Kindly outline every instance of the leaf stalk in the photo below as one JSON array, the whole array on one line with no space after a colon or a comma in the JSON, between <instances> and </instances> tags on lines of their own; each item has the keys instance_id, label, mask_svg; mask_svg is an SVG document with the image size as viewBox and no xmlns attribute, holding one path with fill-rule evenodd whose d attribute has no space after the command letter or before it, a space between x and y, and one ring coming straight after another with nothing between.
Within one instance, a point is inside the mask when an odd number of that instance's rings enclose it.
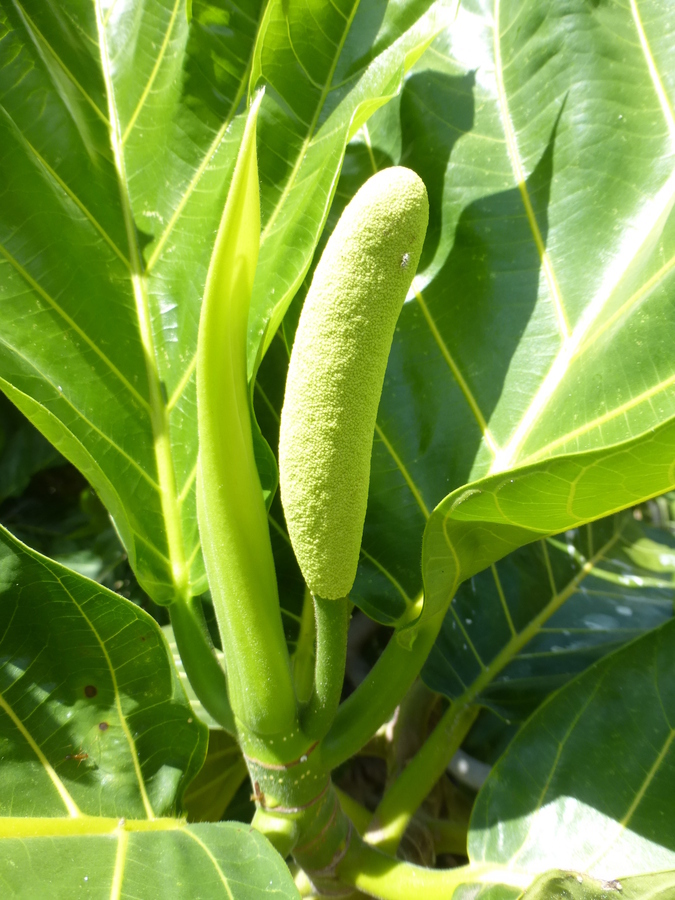
<instances>
[{"instance_id":1,"label":"leaf stalk","mask_svg":"<svg viewBox=\"0 0 675 900\"><path fill-rule=\"evenodd\" d=\"M351 608L348 598L329 600L314 596L316 647L314 686L310 699L300 714L300 725L304 733L310 738L317 740L324 736L330 727L338 708L343 685L347 651L347 637Z\"/></svg>"},{"instance_id":2,"label":"leaf stalk","mask_svg":"<svg viewBox=\"0 0 675 900\"><path fill-rule=\"evenodd\" d=\"M319 750L325 769L332 770L357 753L372 737L381 725L388 721L418 675L440 631L447 605L434 616L423 621L420 625L406 628L406 646L399 641L397 633L393 635L384 651L366 678L348 698L340 705L330 728L320 744Z\"/></svg>"}]
</instances>

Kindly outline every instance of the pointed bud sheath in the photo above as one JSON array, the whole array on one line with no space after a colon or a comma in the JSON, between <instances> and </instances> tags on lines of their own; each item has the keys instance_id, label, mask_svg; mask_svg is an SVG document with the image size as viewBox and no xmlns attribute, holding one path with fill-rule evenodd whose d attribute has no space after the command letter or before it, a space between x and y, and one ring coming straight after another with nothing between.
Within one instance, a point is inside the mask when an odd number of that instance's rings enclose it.
<instances>
[{"instance_id":1,"label":"pointed bud sheath","mask_svg":"<svg viewBox=\"0 0 675 900\"><path fill-rule=\"evenodd\" d=\"M366 510L374 429L389 353L397 320L417 267L428 223L428 201L425 186L416 174L404 167L393 167L376 174L361 188L344 211L321 257L303 308L290 361L280 431L280 491L290 538L306 583L312 593L327 600L347 596L355 580Z\"/></svg>"},{"instance_id":2,"label":"pointed bud sheath","mask_svg":"<svg viewBox=\"0 0 675 900\"><path fill-rule=\"evenodd\" d=\"M256 149L256 117L261 94L251 107L209 268L201 314L197 355L197 392L200 451L197 473L197 503L201 544L226 661L229 698L236 718L254 733L268 735L292 730L296 717L296 702L281 616L265 504L254 457L246 366L246 348L248 311L258 254L260 232L258 179Z\"/></svg>"}]
</instances>

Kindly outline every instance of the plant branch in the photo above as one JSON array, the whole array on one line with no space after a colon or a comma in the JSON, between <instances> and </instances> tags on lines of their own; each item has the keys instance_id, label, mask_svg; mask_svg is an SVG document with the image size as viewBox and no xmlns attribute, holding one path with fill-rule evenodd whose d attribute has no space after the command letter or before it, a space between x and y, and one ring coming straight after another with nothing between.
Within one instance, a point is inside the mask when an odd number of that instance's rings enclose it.
<instances>
[{"instance_id":1,"label":"plant branch","mask_svg":"<svg viewBox=\"0 0 675 900\"><path fill-rule=\"evenodd\" d=\"M232 711L228 698L226 676L216 657L204 617L201 602L198 598L190 598L186 600L177 600L170 608L171 622L177 647L188 679L197 697L209 714L230 734L236 734L236 728Z\"/></svg>"},{"instance_id":2,"label":"plant branch","mask_svg":"<svg viewBox=\"0 0 675 900\"><path fill-rule=\"evenodd\" d=\"M418 813L416 818L430 832L433 842L435 854L446 853L457 854L463 856L467 855L468 817L461 821L454 818L448 819L429 816L424 813Z\"/></svg>"},{"instance_id":3,"label":"plant branch","mask_svg":"<svg viewBox=\"0 0 675 900\"><path fill-rule=\"evenodd\" d=\"M314 597L314 604L316 643L316 654L313 692L309 701L300 714L300 724L303 731L307 736L317 740L324 736L330 727L338 708L344 680L347 646L347 637L351 607L347 597L337 600L325 600L319 597Z\"/></svg>"},{"instance_id":4,"label":"plant branch","mask_svg":"<svg viewBox=\"0 0 675 900\"><path fill-rule=\"evenodd\" d=\"M366 832L372 817L372 812L348 794L339 788L335 786L334 789L343 811L349 818L356 829L358 834L362 836Z\"/></svg>"},{"instance_id":5,"label":"plant branch","mask_svg":"<svg viewBox=\"0 0 675 900\"><path fill-rule=\"evenodd\" d=\"M366 678L346 701L340 705L331 728L321 742L319 750L323 764L327 769L332 770L358 752L372 737L381 725L389 719L413 683L424 663L439 632L446 611L446 607L417 627L412 646L404 646L399 640L398 633L393 635L384 651Z\"/></svg>"},{"instance_id":6,"label":"plant branch","mask_svg":"<svg viewBox=\"0 0 675 900\"><path fill-rule=\"evenodd\" d=\"M399 860L385 854L354 836L347 852L337 869L338 877L343 884L355 887L367 894L380 900L409 900L414 897L422 897L426 900L450 900L460 885L474 883L491 884L504 884L524 889L535 879L529 873L495 865L469 865L452 869L429 869Z\"/></svg>"},{"instance_id":7,"label":"plant branch","mask_svg":"<svg viewBox=\"0 0 675 900\"><path fill-rule=\"evenodd\" d=\"M420 750L386 792L373 817L366 839L370 843L389 853L395 853L411 818L442 775L473 724L478 714L478 707L454 703L450 706Z\"/></svg>"}]
</instances>

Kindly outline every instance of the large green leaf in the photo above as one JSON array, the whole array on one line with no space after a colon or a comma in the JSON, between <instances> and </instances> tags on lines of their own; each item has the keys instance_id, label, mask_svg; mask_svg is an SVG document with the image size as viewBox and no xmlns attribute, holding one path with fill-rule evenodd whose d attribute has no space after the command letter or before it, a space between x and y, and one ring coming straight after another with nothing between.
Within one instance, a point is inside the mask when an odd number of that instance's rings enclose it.
<instances>
[{"instance_id":1,"label":"large green leaf","mask_svg":"<svg viewBox=\"0 0 675 900\"><path fill-rule=\"evenodd\" d=\"M555 868L578 871L609 882L675 868L675 834L671 812L675 778L673 747L675 712L675 623L671 621L601 661L545 702L516 737L481 790L473 812L468 849L473 862L490 862L533 875Z\"/></svg>"},{"instance_id":2,"label":"large green leaf","mask_svg":"<svg viewBox=\"0 0 675 900\"><path fill-rule=\"evenodd\" d=\"M675 872L666 872L624 879L607 881L588 877L577 872L557 872L544 875L537 879L535 883L521 895L522 900L620 900L670 900L675 889Z\"/></svg>"},{"instance_id":3,"label":"large green leaf","mask_svg":"<svg viewBox=\"0 0 675 900\"><path fill-rule=\"evenodd\" d=\"M147 589L161 602L174 597L174 583L188 576L195 590L203 582L192 487L195 454L194 397L184 393L197 327L200 294L241 131L241 121L233 118L242 98L260 3L250 2L231 12L239 33L223 38L216 7L196 1L189 30L183 2L163 0L149 7L135 2L95 3L72 0L58 5L18 1L2 4L1 101L3 196L0 240L3 284L1 374L4 391L91 481L110 510L133 563ZM228 67L219 66L213 45L220 35Z\"/></svg>"},{"instance_id":4,"label":"large green leaf","mask_svg":"<svg viewBox=\"0 0 675 900\"><path fill-rule=\"evenodd\" d=\"M146 829L122 820L109 823L107 828L92 829L90 833L74 830L72 837L46 830L36 835L15 827L14 836L0 838L0 875L6 895L19 900L33 900L37 897L66 898L76 896L106 900L110 898L133 897L139 900L184 900L198 897L204 900L265 900L270 897L296 899L299 895L285 863L262 835L246 826L233 823L188 826L177 820L160 820L156 827Z\"/></svg>"},{"instance_id":5,"label":"large green leaf","mask_svg":"<svg viewBox=\"0 0 675 900\"><path fill-rule=\"evenodd\" d=\"M197 774L206 754L206 730L191 709L156 621L133 604L20 544L3 529L0 533L0 878L6 894L16 898L44 896L137 897L183 897L187 896L261 898L271 891L286 897L297 896L286 866L261 836L235 825L188 826L178 815L187 783Z\"/></svg>"},{"instance_id":6,"label":"large green leaf","mask_svg":"<svg viewBox=\"0 0 675 900\"><path fill-rule=\"evenodd\" d=\"M108 507L143 587L160 603L172 602L177 593L200 593L206 588L195 514L194 481L197 448L194 382L194 360L201 294L241 135L248 82L269 82L260 170L263 183L264 250L261 256L272 273L259 281L264 297L255 308L261 321L290 301L290 291L311 258L350 131L400 86L402 76L444 21L422 0L408 0L383 16L370 6L319 4L308 17L304 3L271 1L263 18L263 0L198 0L186 5L185 0L66 0L56 5L34 0L4 0L0 6L0 108L2 192L0 206L0 386L41 431L80 468ZM250 354L255 358L261 340L256 325ZM374 52L368 40L379 33Z\"/></svg>"},{"instance_id":7,"label":"large green leaf","mask_svg":"<svg viewBox=\"0 0 675 900\"><path fill-rule=\"evenodd\" d=\"M477 701L509 719L526 717L550 693L600 658L672 617L675 588L672 571L664 570L675 549L675 541L665 530L644 528L626 513L556 537L526 546L462 584L453 600L436 643L422 672L427 685L453 699Z\"/></svg>"}]
</instances>

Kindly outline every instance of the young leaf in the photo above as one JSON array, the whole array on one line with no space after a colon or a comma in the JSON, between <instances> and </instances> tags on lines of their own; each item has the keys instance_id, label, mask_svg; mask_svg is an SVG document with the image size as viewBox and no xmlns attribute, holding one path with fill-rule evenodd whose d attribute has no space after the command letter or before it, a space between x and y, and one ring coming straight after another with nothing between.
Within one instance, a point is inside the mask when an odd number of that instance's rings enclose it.
<instances>
[{"instance_id":1,"label":"young leaf","mask_svg":"<svg viewBox=\"0 0 675 900\"><path fill-rule=\"evenodd\" d=\"M229 194L220 225L206 283L200 323L197 359L198 428L200 445L197 478L198 511L201 540L228 673L228 692L235 714L252 730L265 733L281 731L295 720L296 705L282 623L264 497L255 461L246 366L246 336L250 296L257 262L260 229L256 129L261 93L251 106Z\"/></svg>"}]
</instances>

